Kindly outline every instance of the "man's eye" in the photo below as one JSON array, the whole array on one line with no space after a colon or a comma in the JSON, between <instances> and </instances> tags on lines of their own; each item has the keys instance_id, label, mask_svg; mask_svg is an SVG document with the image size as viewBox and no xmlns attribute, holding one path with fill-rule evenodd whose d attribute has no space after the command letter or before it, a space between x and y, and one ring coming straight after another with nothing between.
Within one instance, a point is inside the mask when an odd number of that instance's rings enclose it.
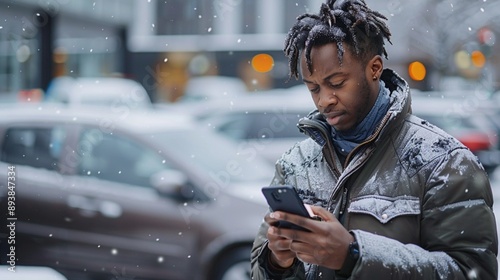
<instances>
[{"instance_id":1,"label":"man's eye","mask_svg":"<svg viewBox=\"0 0 500 280\"><path fill-rule=\"evenodd\" d=\"M308 90L312 93L317 93L319 91L319 87L314 87L316 88L311 88Z\"/></svg>"},{"instance_id":2,"label":"man's eye","mask_svg":"<svg viewBox=\"0 0 500 280\"><path fill-rule=\"evenodd\" d=\"M330 87L334 88L338 88L342 86L343 86L343 85L345 81L342 81L338 83L330 83Z\"/></svg>"}]
</instances>

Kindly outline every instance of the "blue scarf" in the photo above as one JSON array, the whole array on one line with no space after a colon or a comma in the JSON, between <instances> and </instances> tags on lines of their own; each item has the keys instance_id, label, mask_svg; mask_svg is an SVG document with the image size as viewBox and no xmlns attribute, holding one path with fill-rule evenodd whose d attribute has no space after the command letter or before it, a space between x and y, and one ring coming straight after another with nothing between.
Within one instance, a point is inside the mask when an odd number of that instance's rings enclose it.
<instances>
[{"instance_id":1,"label":"blue scarf","mask_svg":"<svg viewBox=\"0 0 500 280\"><path fill-rule=\"evenodd\" d=\"M374 105L363 121L359 123L356 127L347 131L336 131L332 126L332 134L333 144L339 153L346 156L358 145L372 134L380 122L387 112L390 106L389 90L385 86L384 82L380 80L380 87L377 99Z\"/></svg>"}]
</instances>

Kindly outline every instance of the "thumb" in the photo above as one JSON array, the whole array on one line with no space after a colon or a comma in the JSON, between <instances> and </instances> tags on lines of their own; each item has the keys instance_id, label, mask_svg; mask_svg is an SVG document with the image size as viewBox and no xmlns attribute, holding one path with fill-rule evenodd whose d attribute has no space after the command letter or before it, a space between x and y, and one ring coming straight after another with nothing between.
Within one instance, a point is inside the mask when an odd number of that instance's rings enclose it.
<instances>
[{"instance_id":1,"label":"thumb","mask_svg":"<svg viewBox=\"0 0 500 280\"><path fill-rule=\"evenodd\" d=\"M319 217L324 221L333 221L337 220L334 215L324 208L319 206L312 206L311 204L311 209L313 213Z\"/></svg>"}]
</instances>

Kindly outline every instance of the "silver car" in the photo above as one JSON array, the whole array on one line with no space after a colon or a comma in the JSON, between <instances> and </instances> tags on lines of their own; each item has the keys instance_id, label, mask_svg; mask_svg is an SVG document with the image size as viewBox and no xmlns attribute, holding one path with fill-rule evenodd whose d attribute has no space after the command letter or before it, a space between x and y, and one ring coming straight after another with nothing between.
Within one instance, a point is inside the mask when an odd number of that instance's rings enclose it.
<instances>
[{"instance_id":1,"label":"silver car","mask_svg":"<svg viewBox=\"0 0 500 280\"><path fill-rule=\"evenodd\" d=\"M195 105L182 103L156 106L160 109L170 112L188 112L197 117L200 123L205 127L211 128L215 131L233 140L237 141L242 149L256 154L263 157L271 163L275 163L280 157L285 152L296 143L307 138L304 134L300 133L297 127L298 120L316 108L305 84L287 89L277 89L266 91L247 93L238 97L215 100L208 100L204 102L199 102Z\"/></svg>"}]
</instances>

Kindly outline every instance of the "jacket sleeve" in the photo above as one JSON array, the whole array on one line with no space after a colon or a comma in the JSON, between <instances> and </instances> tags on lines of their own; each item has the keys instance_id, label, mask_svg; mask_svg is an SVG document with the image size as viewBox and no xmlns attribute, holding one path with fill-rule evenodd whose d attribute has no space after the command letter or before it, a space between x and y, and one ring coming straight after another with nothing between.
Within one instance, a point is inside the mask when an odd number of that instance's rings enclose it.
<instances>
[{"instance_id":1,"label":"jacket sleeve","mask_svg":"<svg viewBox=\"0 0 500 280\"><path fill-rule=\"evenodd\" d=\"M352 273L352 279L474 279L497 280L498 274L497 252L498 248L496 223L492 208L493 200L490 184L486 174L475 157L470 151L460 148L443 157L436 159L436 166L430 177L424 179L426 189L422 199L422 214L421 219L420 246L412 244L404 244L392 239L363 231L353 230L360 248L360 258Z\"/></svg>"}]
</instances>

